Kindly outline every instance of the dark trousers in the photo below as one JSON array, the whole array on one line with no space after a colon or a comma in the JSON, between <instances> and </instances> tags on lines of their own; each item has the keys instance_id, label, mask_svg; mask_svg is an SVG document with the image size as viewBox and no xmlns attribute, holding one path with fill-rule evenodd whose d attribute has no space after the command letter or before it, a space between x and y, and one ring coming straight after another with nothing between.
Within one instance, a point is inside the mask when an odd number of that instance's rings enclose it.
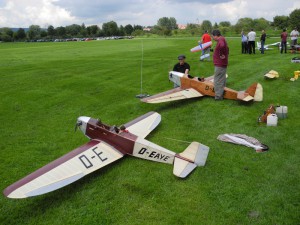
<instances>
[{"instance_id":1,"label":"dark trousers","mask_svg":"<svg viewBox=\"0 0 300 225\"><path fill-rule=\"evenodd\" d=\"M252 51L254 55L255 53L255 41L250 41L249 40L248 45L249 54L252 54Z\"/></svg>"},{"instance_id":2,"label":"dark trousers","mask_svg":"<svg viewBox=\"0 0 300 225\"><path fill-rule=\"evenodd\" d=\"M263 40L261 40L261 53L264 54L264 47L265 41Z\"/></svg>"},{"instance_id":3,"label":"dark trousers","mask_svg":"<svg viewBox=\"0 0 300 225\"><path fill-rule=\"evenodd\" d=\"M242 54L248 53L248 46L247 42L242 42Z\"/></svg>"},{"instance_id":4,"label":"dark trousers","mask_svg":"<svg viewBox=\"0 0 300 225\"><path fill-rule=\"evenodd\" d=\"M281 53L283 53L283 48L286 54L287 52L287 42L283 42L282 40L281 45Z\"/></svg>"}]
</instances>

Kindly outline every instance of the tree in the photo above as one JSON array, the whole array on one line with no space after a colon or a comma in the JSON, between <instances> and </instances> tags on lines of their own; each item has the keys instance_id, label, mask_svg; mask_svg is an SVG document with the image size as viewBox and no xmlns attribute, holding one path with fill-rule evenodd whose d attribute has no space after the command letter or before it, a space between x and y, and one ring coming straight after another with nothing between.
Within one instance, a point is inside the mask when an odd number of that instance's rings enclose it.
<instances>
[{"instance_id":1,"label":"tree","mask_svg":"<svg viewBox=\"0 0 300 225\"><path fill-rule=\"evenodd\" d=\"M28 32L27 33L30 40L36 39L40 37L41 31L41 29L39 25L31 25L29 28Z\"/></svg>"},{"instance_id":2,"label":"tree","mask_svg":"<svg viewBox=\"0 0 300 225\"><path fill-rule=\"evenodd\" d=\"M56 30L56 34L61 38L64 38L66 35L66 28L61 26L59 27L58 27L54 30Z\"/></svg>"},{"instance_id":3,"label":"tree","mask_svg":"<svg viewBox=\"0 0 300 225\"><path fill-rule=\"evenodd\" d=\"M102 27L103 33L104 31L105 36L111 36L118 35L118 26L116 22L112 21L105 23L103 23Z\"/></svg>"},{"instance_id":4,"label":"tree","mask_svg":"<svg viewBox=\"0 0 300 225\"><path fill-rule=\"evenodd\" d=\"M290 13L289 18L289 23L291 29L292 27L292 29L296 27L299 29L300 29L300 9L296 9Z\"/></svg>"},{"instance_id":5,"label":"tree","mask_svg":"<svg viewBox=\"0 0 300 225\"><path fill-rule=\"evenodd\" d=\"M51 37L49 38L53 38L54 37L56 33L55 34L55 29L51 24L50 27L49 25L47 29L48 35L49 36Z\"/></svg>"},{"instance_id":6,"label":"tree","mask_svg":"<svg viewBox=\"0 0 300 225\"><path fill-rule=\"evenodd\" d=\"M237 33L241 33L241 31L247 32L250 31L251 28L253 28L253 22L252 18L244 17L246 18L241 18L239 19L234 27L234 28L236 32Z\"/></svg>"},{"instance_id":7,"label":"tree","mask_svg":"<svg viewBox=\"0 0 300 225\"><path fill-rule=\"evenodd\" d=\"M202 33L200 28L202 27L198 24L194 24L190 23L191 24L187 24L186 30L193 36L196 34L200 35Z\"/></svg>"},{"instance_id":8,"label":"tree","mask_svg":"<svg viewBox=\"0 0 300 225\"><path fill-rule=\"evenodd\" d=\"M171 30L179 29L178 28L178 27L176 19L174 17L170 17L169 20L170 20Z\"/></svg>"},{"instance_id":9,"label":"tree","mask_svg":"<svg viewBox=\"0 0 300 225\"><path fill-rule=\"evenodd\" d=\"M132 34L134 36L140 36L144 35L144 34L143 30L139 29L135 30L134 30Z\"/></svg>"},{"instance_id":10,"label":"tree","mask_svg":"<svg viewBox=\"0 0 300 225\"><path fill-rule=\"evenodd\" d=\"M66 34L72 37L76 37L77 36L80 34L81 30L82 29L80 25L76 24L73 24L65 27L66 31Z\"/></svg>"},{"instance_id":11,"label":"tree","mask_svg":"<svg viewBox=\"0 0 300 225\"><path fill-rule=\"evenodd\" d=\"M84 23L82 23L80 33L84 38L87 34L87 30L86 27Z\"/></svg>"},{"instance_id":12,"label":"tree","mask_svg":"<svg viewBox=\"0 0 300 225\"><path fill-rule=\"evenodd\" d=\"M204 20L201 25L201 28L202 32L206 31L210 32L212 29L212 23L208 20Z\"/></svg>"},{"instance_id":13,"label":"tree","mask_svg":"<svg viewBox=\"0 0 300 225\"><path fill-rule=\"evenodd\" d=\"M1 33L1 40L5 42L9 42L13 41L14 33L10 28L6 27L4 28L2 28L1 31L2 35Z\"/></svg>"},{"instance_id":14,"label":"tree","mask_svg":"<svg viewBox=\"0 0 300 225\"><path fill-rule=\"evenodd\" d=\"M260 19L254 19L253 22L253 29L256 30L265 30L269 28L271 23L267 20L263 18L258 18Z\"/></svg>"},{"instance_id":15,"label":"tree","mask_svg":"<svg viewBox=\"0 0 300 225\"><path fill-rule=\"evenodd\" d=\"M96 36L99 30L99 27L96 25L92 25L87 28L90 28L90 36L91 34L94 38Z\"/></svg>"},{"instance_id":16,"label":"tree","mask_svg":"<svg viewBox=\"0 0 300 225\"><path fill-rule=\"evenodd\" d=\"M46 30L42 30L40 34L41 38L44 38L48 36L48 34Z\"/></svg>"},{"instance_id":17,"label":"tree","mask_svg":"<svg viewBox=\"0 0 300 225\"><path fill-rule=\"evenodd\" d=\"M130 24L129 24L124 27L124 28L126 35L131 35L134 30L132 25Z\"/></svg>"},{"instance_id":18,"label":"tree","mask_svg":"<svg viewBox=\"0 0 300 225\"><path fill-rule=\"evenodd\" d=\"M123 26L121 25L119 29L119 36L124 36L125 34L125 30Z\"/></svg>"},{"instance_id":19,"label":"tree","mask_svg":"<svg viewBox=\"0 0 300 225\"><path fill-rule=\"evenodd\" d=\"M219 23L219 26L224 27L230 27L231 25L232 24L228 21L223 21Z\"/></svg>"},{"instance_id":20,"label":"tree","mask_svg":"<svg viewBox=\"0 0 300 225\"><path fill-rule=\"evenodd\" d=\"M219 28L218 24L215 22L213 26L213 28L214 30Z\"/></svg>"},{"instance_id":21,"label":"tree","mask_svg":"<svg viewBox=\"0 0 300 225\"><path fill-rule=\"evenodd\" d=\"M273 19L273 26L277 28L282 29L287 28L289 24L289 17L287 16L275 16Z\"/></svg>"},{"instance_id":22,"label":"tree","mask_svg":"<svg viewBox=\"0 0 300 225\"><path fill-rule=\"evenodd\" d=\"M133 28L134 32L136 30L143 30L143 27L140 25L134 25Z\"/></svg>"},{"instance_id":23,"label":"tree","mask_svg":"<svg viewBox=\"0 0 300 225\"><path fill-rule=\"evenodd\" d=\"M26 38L26 34L24 29L23 28L19 28L19 29L16 33L16 38L19 40L24 40Z\"/></svg>"},{"instance_id":24,"label":"tree","mask_svg":"<svg viewBox=\"0 0 300 225\"><path fill-rule=\"evenodd\" d=\"M167 29L171 30L178 29L177 23L175 18L173 17L167 18L169 17L163 17L159 19L157 23L157 25L161 27L165 27Z\"/></svg>"}]
</instances>

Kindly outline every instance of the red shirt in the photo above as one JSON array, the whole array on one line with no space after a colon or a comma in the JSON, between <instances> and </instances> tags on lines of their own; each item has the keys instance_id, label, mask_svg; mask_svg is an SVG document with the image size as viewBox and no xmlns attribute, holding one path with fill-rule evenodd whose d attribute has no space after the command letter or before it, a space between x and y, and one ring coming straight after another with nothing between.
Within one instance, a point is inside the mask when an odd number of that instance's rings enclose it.
<instances>
[{"instance_id":1,"label":"red shirt","mask_svg":"<svg viewBox=\"0 0 300 225\"><path fill-rule=\"evenodd\" d=\"M286 42L287 40L288 35L287 32L282 32L281 35L282 42Z\"/></svg>"},{"instance_id":2,"label":"red shirt","mask_svg":"<svg viewBox=\"0 0 300 225\"><path fill-rule=\"evenodd\" d=\"M206 43L211 41L211 38L209 34L208 33L204 33L206 34L203 34L202 39L203 40L202 44Z\"/></svg>"},{"instance_id":3,"label":"red shirt","mask_svg":"<svg viewBox=\"0 0 300 225\"><path fill-rule=\"evenodd\" d=\"M213 58L213 62L215 66L226 68L228 64L228 57L229 51L226 40L225 39L223 36L220 36L217 42L217 44L214 51ZM220 56L223 55L226 57L223 59L221 59Z\"/></svg>"}]
</instances>

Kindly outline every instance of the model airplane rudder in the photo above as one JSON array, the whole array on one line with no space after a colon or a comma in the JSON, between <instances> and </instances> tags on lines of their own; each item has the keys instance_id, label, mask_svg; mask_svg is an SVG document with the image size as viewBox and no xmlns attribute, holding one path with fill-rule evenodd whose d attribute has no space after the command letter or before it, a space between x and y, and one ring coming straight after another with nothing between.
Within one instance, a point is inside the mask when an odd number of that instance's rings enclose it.
<instances>
[{"instance_id":1,"label":"model airplane rudder","mask_svg":"<svg viewBox=\"0 0 300 225\"><path fill-rule=\"evenodd\" d=\"M247 93L252 96L254 101L262 101L263 99L263 88L261 84L259 83L255 83L251 85L246 91L246 93Z\"/></svg>"},{"instance_id":2,"label":"model airplane rudder","mask_svg":"<svg viewBox=\"0 0 300 225\"><path fill-rule=\"evenodd\" d=\"M182 153L178 154L176 154L174 162L174 165L173 174L179 177L184 178L190 174L197 166L204 166L206 162L208 155L209 151L209 147L204 145L197 142L192 142Z\"/></svg>"}]
</instances>

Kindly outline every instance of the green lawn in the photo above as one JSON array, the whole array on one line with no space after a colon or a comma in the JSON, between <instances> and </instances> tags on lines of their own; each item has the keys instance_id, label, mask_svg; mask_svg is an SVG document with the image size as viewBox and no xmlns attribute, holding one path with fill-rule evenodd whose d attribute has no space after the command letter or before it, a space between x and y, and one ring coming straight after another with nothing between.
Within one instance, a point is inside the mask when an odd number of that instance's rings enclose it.
<instances>
[{"instance_id":1,"label":"green lawn","mask_svg":"<svg viewBox=\"0 0 300 225\"><path fill-rule=\"evenodd\" d=\"M106 123L121 125L149 111L158 111L162 116L162 122L146 139L176 152L182 152L189 143L171 140L170 138L189 142L197 141L211 147L206 166L198 168L185 180L178 179L172 173L172 165L156 163L131 157L126 157L66 187L51 193L27 199L10 199L0 196L0 224L8 225L33 224L179 224L267 224L299 224L300 218L299 152L300 122L300 80L293 82L289 81L294 71L300 69L300 65L291 63L292 54L280 55L277 49L266 51L265 55L240 55L240 39L228 39L230 54L227 86L237 90L244 90L254 82L260 82L264 89L264 101L246 104L230 100L216 102L212 97L151 105L140 102L135 96L140 93L140 82L142 49L143 45L143 90L151 95L171 89L173 85L168 82L168 72L177 61L177 55L184 53L191 66L191 75L209 76L213 74L213 62L198 62L199 54L189 52L190 48L195 47L198 37L181 39L143 39L108 41L51 43L0 43L0 50L0 134L0 159L1 190L28 174L88 141L81 132L74 133L74 127L77 117L82 115L99 118ZM270 151L260 154L249 148L218 141L217 136L224 133L242 133L256 138L270 147ZM257 124L257 118L272 103L288 106L288 119L280 120L277 127L269 127ZM263 74L272 69L278 71L281 77L276 80L265 80ZM269 43L277 41L268 39Z\"/></svg>"}]
</instances>

